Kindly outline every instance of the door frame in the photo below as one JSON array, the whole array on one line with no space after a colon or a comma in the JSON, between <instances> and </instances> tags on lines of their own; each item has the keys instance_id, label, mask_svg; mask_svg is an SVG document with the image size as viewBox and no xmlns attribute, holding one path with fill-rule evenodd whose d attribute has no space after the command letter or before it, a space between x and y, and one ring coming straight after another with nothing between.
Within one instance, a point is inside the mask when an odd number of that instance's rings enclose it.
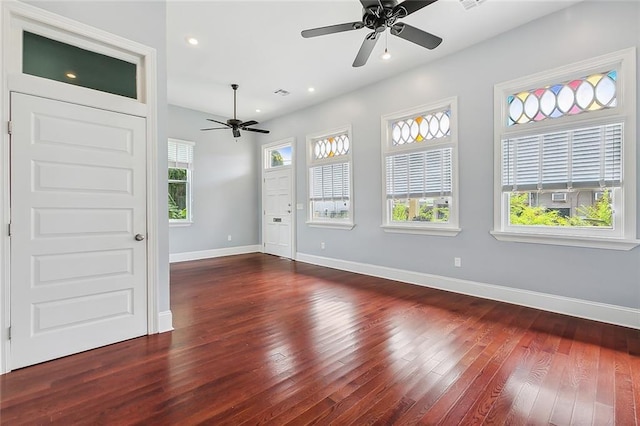
<instances>
[{"instance_id":1,"label":"door frame","mask_svg":"<svg viewBox=\"0 0 640 426\"><path fill-rule=\"evenodd\" d=\"M291 217L290 248L291 246L291 259L295 261L297 254L296 241L297 217L296 188L296 149L294 136L288 138L272 142L261 145L261 209L260 217L261 237L261 252L265 252L266 231L265 224L265 212L264 208L265 200L265 179L268 172L267 165L267 151L280 146L291 146L291 154L292 160L290 166L283 166L283 169L288 168L290 171L290 183L291 205L292 212ZM281 170L279 167L277 170Z\"/></svg>"},{"instance_id":2,"label":"door frame","mask_svg":"<svg viewBox=\"0 0 640 426\"><path fill-rule=\"evenodd\" d=\"M8 123L10 119L10 92L18 92L146 118L146 192L147 248L147 317L148 335L159 332L158 270L159 254L158 240L159 230L157 189L158 185L156 50L151 48L65 17L13 0L5 1L0 6L0 44L2 51L0 58L1 79L0 102L0 112L2 131L0 154L0 186L1 190L0 227L0 375L10 371L10 350L9 327L11 323L10 302L11 271L10 240L8 226L11 217L10 206L10 164ZM130 99L21 73L22 40L21 33L23 29L89 50L135 63L138 71L137 80L138 99Z\"/></svg>"}]
</instances>

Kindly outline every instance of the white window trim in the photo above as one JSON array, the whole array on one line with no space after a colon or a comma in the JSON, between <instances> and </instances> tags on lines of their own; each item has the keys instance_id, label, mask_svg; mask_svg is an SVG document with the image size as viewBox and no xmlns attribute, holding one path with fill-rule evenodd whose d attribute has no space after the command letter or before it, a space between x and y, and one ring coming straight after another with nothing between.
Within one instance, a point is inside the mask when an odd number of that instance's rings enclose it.
<instances>
[{"instance_id":1,"label":"white window trim","mask_svg":"<svg viewBox=\"0 0 640 426\"><path fill-rule=\"evenodd\" d=\"M388 114L381 117L382 183L382 201L383 223L380 227L386 232L393 233L416 234L439 236L457 236L462 230L459 225L459 198L458 163L458 124L457 97L449 97L435 102ZM386 179L386 156L402 153L420 152L443 147L452 147L452 206L449 211L449 223L430 222L420 223L395 223L390 221L386 190L387 186ZM451 112L450 123L450 136L441 140L415 144L409 144L398 146L391 146L391 122L408 117L440 111L445 108L450 108Z\"/></svg>"},{"instance_id":2,"label":"white window trim","mask_svg":"<svg viewBox=\"0 0 640 426\"><path fill-rule=\"evenodd\" d=\"M353 146L352 129L350 124L338 127L333 129L312 134L306 136L307 163L306 172L306 188L309 192L310 184L309 170L313 167L321 165L325 165L348 162L349 164L349 199L350 207L348 220L338 219L313 219L313 210L311 207L311 194L307 194L307 203L309 212L306 223L309 227L349 230L355 228L354 215L353 171L353 163L352 158ZM348 154L326 159L316 160L313 157L313 142L318 139L341 133L346 133L349 139L350 146Z\"/></svg>"},{"instance_id":3,"label":"white window trim","mask_svg":"<svg viewBox=\"0 0 640 426\"><path fill-rule=\"evenodd\" d=\"M629 250L640 244L640 240L636 239L636 102L636 55L635 48L630 48L496 85L494 89L494 224L491 234L500 241L532 243L620 250ZM539 227L512 226L508 224L509 214L502 189L502 139L515 135L522 136L528 134L551 132L557 129L575 128L612 122L622 122L624 126L623 156L622 161L623 175L622 179L623 185L614 200L624 214L614 216L615 229ZM617 107L575 115L511 126L507 126L506 97L523 90L580 77L614 68L618 70Z\"/></svg>"},{"instance_id":4,"label":"white window trim","mask_svg":"<svg viewBox=\"0 0 640 426\"><path fill-rule=\"evenodd\" d=\"M187 219L169 219L169 227L186 227L190 226L194 223L193 216L193 180L195 156L193 151L191 166L187 170ZM168 138L168 145L170 141L177 144L189 145L194 152L195 142L172 138ZM172 167L168 164L167 170Z\"/></svg>"}]
</instances>

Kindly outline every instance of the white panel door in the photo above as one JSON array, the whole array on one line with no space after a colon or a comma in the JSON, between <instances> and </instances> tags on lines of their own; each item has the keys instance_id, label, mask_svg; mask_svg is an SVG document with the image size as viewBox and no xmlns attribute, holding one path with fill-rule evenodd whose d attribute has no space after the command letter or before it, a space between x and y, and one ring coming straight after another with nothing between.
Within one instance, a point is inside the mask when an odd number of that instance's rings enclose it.
<instances>
[{"instance_id":1,"label":"white panel door","mask_svg":"<svg viewBox=\"0 0 640 426\"><path fill-rule=\"evenodd\" d=\"M265 253L271 254L288 258L292 258L292 247L291 238L292 234L291 225L292 204L291 183L291 168L287 167L280 169L265 171L264 177L263 190L264 221L263 225L264 229L264 249Z\"/></svg>"},{"instance_id":2,"label":"white panel door","mask_svg":"<svg viewBox=\"0 0 640 426\"><path fill-rule=\"evenodd\" d=\"M11 369L18 368L147 334L146 240L146 172L145 119L138 117L21 94L11 93L11 119L13 124L11 146Z\"/></svg>"}]
</instances>

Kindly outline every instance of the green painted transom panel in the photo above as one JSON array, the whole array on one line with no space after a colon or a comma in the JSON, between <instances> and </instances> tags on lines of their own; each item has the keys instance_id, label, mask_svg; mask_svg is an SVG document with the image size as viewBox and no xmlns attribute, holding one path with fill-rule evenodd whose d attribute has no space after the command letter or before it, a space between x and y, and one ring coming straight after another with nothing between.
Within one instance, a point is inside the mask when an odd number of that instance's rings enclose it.
<instances>
[{"instance_id":1,"label":"green painted transom panel","mask_svg":"<svg viewBox=\"0 0 640 426\"><path fill-rule=\"evenodd\" d=\"M23 31L23 73L106 92L131 98L137 99L136 70L136 64L83 49L31 33Z\"/></svg>"}]
</instances>

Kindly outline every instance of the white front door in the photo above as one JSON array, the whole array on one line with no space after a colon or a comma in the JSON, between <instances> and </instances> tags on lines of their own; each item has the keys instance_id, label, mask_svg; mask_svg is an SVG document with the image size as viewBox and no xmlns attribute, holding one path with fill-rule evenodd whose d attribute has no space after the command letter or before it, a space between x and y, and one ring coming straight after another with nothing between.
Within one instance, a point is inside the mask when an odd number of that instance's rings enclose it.
<instances>
[{"instance_id":1,"label":"white front door","mask_svg":"<svg viewBox=\"0 0 640 426\"><path fill-rule=\"evenodd\" d=\"M11 369L18 368L147 334L146 233L146 120L142 118L23 94L11 93L11 273Z\"/></svg>"},{"instance_id":2,"label":"white front door","mask_svg":"<svg viewBox=\"0 0 640 426\"><path fill-rule=\"evenodd\" d=\"M292 212L291 167L284 167L271 170L266 170L264 174L263 193L264 219L263 224L264 234L264 252L266 253L289 258L293 258L292 249Z\"/></svg>"}]
</instances>

